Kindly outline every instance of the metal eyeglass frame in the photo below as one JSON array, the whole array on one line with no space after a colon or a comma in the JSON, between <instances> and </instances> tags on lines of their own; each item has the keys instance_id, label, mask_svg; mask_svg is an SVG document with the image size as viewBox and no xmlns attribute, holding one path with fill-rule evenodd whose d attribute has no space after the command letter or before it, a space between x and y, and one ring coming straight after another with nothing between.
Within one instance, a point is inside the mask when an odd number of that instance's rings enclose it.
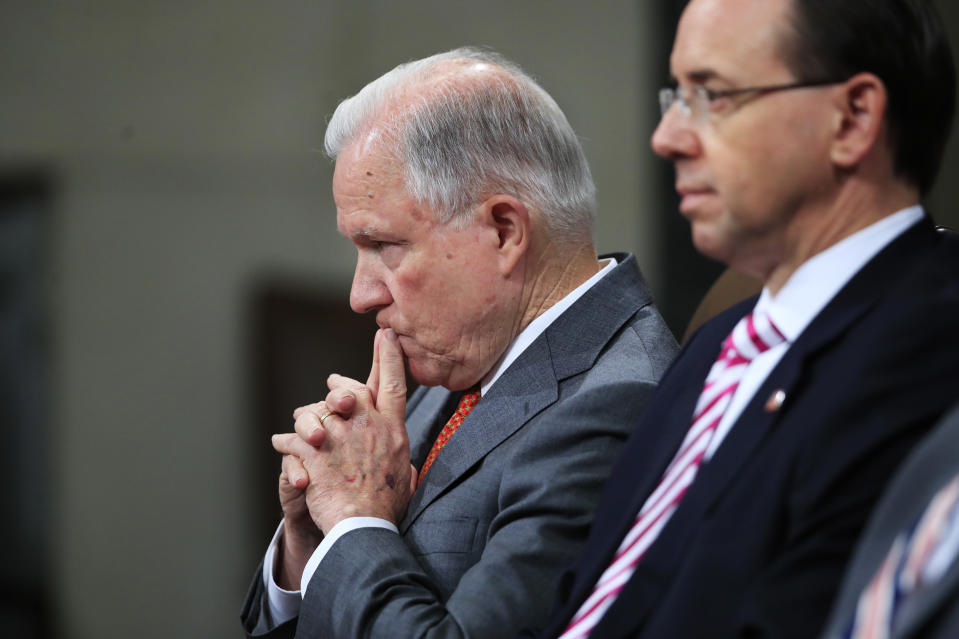
<instances>
[{"instance_id":1,"label":"metal eyeglass frame","mask_svg":"<svg viewBox=\"0 0 959 639\"><path fill-rule=\"evenodd\" d=\"M659 97L661 116L665 116L673 104L678 104L682 114L687 117L693 117L700 121L704 120L711 103L718 99L750 93L761 95L789 90L838 84L845 80L816 80L772 85L765 85L722 90L709 89L701 85L695 85L688 88L683 86L662 88L659 92ZM692 100L687 94L692 91Z\"/></svg>"}]
</instances>

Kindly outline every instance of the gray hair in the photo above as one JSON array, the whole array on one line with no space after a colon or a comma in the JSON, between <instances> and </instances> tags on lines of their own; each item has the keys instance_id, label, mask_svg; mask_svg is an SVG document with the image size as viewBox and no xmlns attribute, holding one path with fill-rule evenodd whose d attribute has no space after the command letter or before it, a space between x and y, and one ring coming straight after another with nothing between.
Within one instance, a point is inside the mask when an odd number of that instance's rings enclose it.
<instances>
[{"instance_id":1,"label":"gray hair","mask_svg":"<svg viewBox=\"0 0 959 639\"><path fill-rule=\"evenodd\" d=\"M333 159L360 134L374 125L383 127L399 160L405 164L407 192L417 201L432 208L442 223L465 221L474 206L496 192L515 196L540 215L549 233L557 240L590 237L596 207L595 188L584 152L575 133L557 104L536 82L513 63L488 50L465 47L402 64L365 86L358 94L339 103L328 125L325 137L325 151ZM442 76L454 61L485 62L503 71L484 75L478 80ZM390 115L389 108L399 111Z\"/></svg>"}]
</instances>

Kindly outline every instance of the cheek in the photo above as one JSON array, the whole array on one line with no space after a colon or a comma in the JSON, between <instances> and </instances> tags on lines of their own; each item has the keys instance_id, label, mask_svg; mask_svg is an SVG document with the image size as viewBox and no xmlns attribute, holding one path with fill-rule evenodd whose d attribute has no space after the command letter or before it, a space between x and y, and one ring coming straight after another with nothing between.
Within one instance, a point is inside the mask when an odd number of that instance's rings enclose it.
<instances>
[{"instance_id":1,"label":"cheek","mask_svg":"<svg viewBox=\"0 0 959 639\"><path fill-rule=\"evenodd\" d=\"M782 149L772 148L768 145L752 145L723 155L713 165L713 172L717 189L727 209L736 216L741 215L748 217L759 214L775 200L780 189L790 179L789 158L783 154Z\"/></svg>"},{"instance_id":2,"label":"cheek","mask_svg":"<svg viewBox=\"0 0 959 639\"><path fill-rule=\"evenodd\" d=\"M716 182L724 196L730 203L756 210L772 208L794 198L797 187L804 189L818 177L811 173L829 165L822 153L823 145L822 135L809 115L800 112L791 119L781 117L777 119L750 123L750 127L731 127L722 131L714 140L715 152L711 166Z\"/></svg>"},{"instance_id":3,"label":"cheek","mask_svg":"<svg viewBox=\"0 0 959 639\"><path fill-rule=\"evenodd\" d=\"M424 273L399 273L394 279L394 299L400 313L412 326L406 327L423 336L428 332L435 333L445 322L445 318L456 314L459 295L456 282L436 271L431 271Z\"/></svg>"},{"instance_id":4,"label":"cheek","mask_svg":"<svg viewBox=\"0 0 959 639\"><path fill-rule=\"evenodd\" d=\"M406 298L415 297L426 287L422 276L416 273L410 273L397 271L393 279L393 288L399 292L401 296Z\"/></svg>"}]
</instances>

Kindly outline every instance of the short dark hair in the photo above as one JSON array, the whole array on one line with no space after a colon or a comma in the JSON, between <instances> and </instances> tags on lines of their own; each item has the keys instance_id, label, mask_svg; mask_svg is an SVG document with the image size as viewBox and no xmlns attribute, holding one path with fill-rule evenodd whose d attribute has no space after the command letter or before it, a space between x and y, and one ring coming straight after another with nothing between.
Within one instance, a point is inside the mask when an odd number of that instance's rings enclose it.
<instances>
[{"instance_id":1,"label":"short dark hair","mask_svg":"<svg viewBox=\"0 0 959 639\"><path fill-rule=\"evenodd\" d=\"M887 119L895 173L917 186L924 196L934 184L951 127L955 108L955 72L951 52L941 20L931 0L792 0L791 22L792 32L783 38L783 59L799 80L844 80L860 72L872 72L884 83L888 96Z\"/></svg>"}]
</instances>

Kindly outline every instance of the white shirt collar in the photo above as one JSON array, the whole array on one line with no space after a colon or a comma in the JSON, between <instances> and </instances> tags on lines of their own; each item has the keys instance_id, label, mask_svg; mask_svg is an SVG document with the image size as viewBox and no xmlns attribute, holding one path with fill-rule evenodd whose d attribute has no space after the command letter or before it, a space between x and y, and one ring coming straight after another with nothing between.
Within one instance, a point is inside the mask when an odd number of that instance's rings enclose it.
<instances>
[{"instance_id":1,"label":"white shirt collar","mask_svg":"<svg viewBox=\"0 0 959 639\"><path fill-rule=\"evenodd\" d=\"M798 268L774 297L767 288L763 289L755 309L767 312L776 326L790 342L794 341L812 320L861 268L888 244L923 217L924 213L921 205L915 205L892 214L853 234L809 259Z\"/></svg>"},{"instance_id":2,"label":"white shirt collar","mask_svg":"<svg viewBox=\"0 0 959 639\"><path fill-rule=\"evenodd\" d=\"M604 260L605 264L600 270L536 318L514 338L499 361L483 379L481 383L481 394L485 396L495 382L518 357L564 312L576 301L617 265L617 260L611 257Z\"/></svg>"}]
</instances>

